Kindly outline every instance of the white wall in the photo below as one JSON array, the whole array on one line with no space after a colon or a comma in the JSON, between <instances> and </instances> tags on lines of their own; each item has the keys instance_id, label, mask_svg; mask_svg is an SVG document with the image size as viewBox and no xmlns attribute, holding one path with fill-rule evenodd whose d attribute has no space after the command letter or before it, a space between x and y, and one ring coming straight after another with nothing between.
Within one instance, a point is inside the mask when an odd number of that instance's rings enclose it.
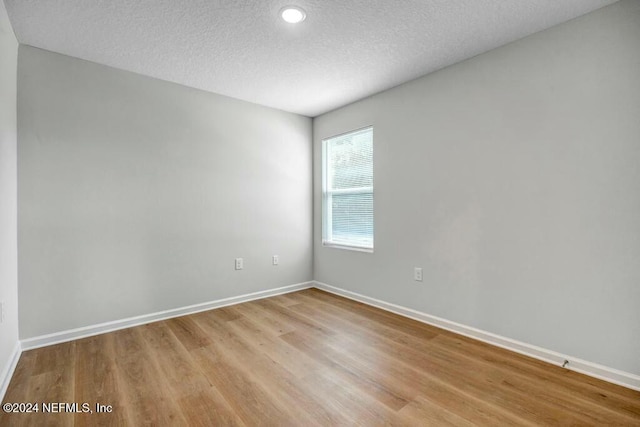
<instances>
[{"instance_id":1,"label":"white wall","mask_svg":"<svg viewBox=\"0 0 640 427\"><path fill-rule=\"evenodd\" d=\"M4 2L0 0L0 301L4 301L4 320L0 325L0 398L2 393L3 382L7 376L14 350L18 342L17 255L17 244L16 157L16 78L18 45L5 10Z\"/></svg>"},{"instance_id":2,"label":"white wall","mask_svg":"<svg viewBox=\"0 0 640 427\"><path fill-rule=\"evenodd\" d=\"M312 280L312 162L311 119L83 61L22 45L19 56L18 101L18 173L20 338L26 338ZM234 257L244 257L244 271L234 271ZM271 255L280 255L280 266L271 266Z\"/></svg>"},{"instance_id":3,"label":"white wall","mask_svg":"<svg viewBox=\"0 0 640 427\"><path fill-rule=\"evenodd\" d=\"M315 222L314 279L327 284L635 374L640 374L640 1L624 1L314 119ZM321 139L370 124L374 126L375 220L375 252L371 254L321 247ZM413 282L413 266L424 268L424 283Z\"/></svg>"}]
</instances>

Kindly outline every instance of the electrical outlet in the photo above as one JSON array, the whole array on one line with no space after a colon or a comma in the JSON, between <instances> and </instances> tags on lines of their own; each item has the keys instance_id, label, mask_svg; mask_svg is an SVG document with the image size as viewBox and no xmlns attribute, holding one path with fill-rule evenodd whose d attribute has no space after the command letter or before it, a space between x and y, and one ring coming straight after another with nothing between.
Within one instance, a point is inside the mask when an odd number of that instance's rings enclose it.
<instances>
[{"instance_id":1,"label":"electrical outlet","mask_svg":"<svg viewBox=\"0 0 640 427\"><path fill-rule=\"evenodd\" d=\"M236 258L235 261L235 269L238 270L242 270L243 268L243 258Z\"/></svg>"},{"instance_id":2,"label":"electrical outlet","mask_svg":"<svg viewBox=\"0 0 640 427\"><path fill-rule=\"evenodd\" d=\"M273 255L272 258L272 264L274 265L278 265L279 263L279 256L277 255Z\"/></svg>"},{"instance_id":3,"label":"electrical outlet","mask_svg":"<svg viewBox=\"0 0 640 427\"><path fill-rule=\"evenodd\" d=\"M422 282L423 278L423 273L422 268L415 267L414 270L414 280Z\"/></svg>"}]
</instances>

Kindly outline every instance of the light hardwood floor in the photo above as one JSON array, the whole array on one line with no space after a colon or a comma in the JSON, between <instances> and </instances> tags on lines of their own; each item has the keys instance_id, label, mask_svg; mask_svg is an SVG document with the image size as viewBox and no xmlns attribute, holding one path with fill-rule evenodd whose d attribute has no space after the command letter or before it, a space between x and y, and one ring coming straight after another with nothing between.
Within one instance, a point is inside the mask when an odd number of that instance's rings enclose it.
<instances>
[{"instance_id":1,"label":"light hardwood floor","mask_svg":"<svg viewBox=\"0 0 640 427\"><path fill-rule=\"evenodd\" d=\"M0 414L0 426L26 425L204 425L414 425L640 425L640 392L626 389L314 289L292 293L118 331L22 353L4 402L87 402L95 412L95 404L113 405L113 413L62 413Z\"/></svg>"}]
</instances>

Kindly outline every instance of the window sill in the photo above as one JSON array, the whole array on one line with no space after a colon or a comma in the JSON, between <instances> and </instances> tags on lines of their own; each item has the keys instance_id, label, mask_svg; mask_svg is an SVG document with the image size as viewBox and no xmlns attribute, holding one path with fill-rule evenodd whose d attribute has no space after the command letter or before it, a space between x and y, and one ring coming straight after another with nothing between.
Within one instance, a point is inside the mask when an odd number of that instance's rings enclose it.
<instances>
[{"instance_id":1,"label":"window sill","mask_svg":"<svg viewBox=\"0 0 640 427\"><path fill-rule=\"evenodd\" d=\"M373 253L375 249L371 248L362 247L334 244L336 243L323 242L323 247L339 249L354 251L358 252Z\"/></svg>"}]
</instances>

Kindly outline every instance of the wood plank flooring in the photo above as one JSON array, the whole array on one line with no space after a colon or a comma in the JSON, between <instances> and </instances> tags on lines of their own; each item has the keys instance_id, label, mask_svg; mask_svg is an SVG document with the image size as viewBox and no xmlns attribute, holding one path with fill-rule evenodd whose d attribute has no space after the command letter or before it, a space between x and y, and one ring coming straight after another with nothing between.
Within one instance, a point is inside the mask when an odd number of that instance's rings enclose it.
<instances>
[{"instance_id":1,"label":"wood plank flooring","mask_svg":"<svg viewBox=\"0 0 640 427\"><path fill-rule=\"evenodd\" d=\"M40 402L40 413L0 414L0 426L145 425L188 425L192 426L243 425L305 426L324 425L640 425L640 392L613 385L315 289L292 293L118 331L22 353L4 402ZM42 403L88 403L93 413L42 413ZM113 406L111 413L96 413L95 403Z\"/></svg>"}]
</instances>

